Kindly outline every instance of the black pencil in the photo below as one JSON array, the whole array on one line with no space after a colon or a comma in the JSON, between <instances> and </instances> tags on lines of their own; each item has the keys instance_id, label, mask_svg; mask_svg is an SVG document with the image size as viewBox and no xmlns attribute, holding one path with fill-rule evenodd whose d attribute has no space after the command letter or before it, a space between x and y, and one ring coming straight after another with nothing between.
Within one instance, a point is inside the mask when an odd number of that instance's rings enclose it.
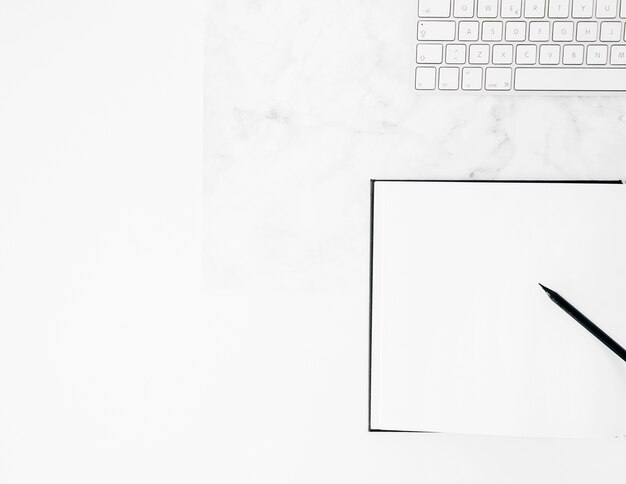
<instances>
[{"instance_id":1,"label":"black pencil","mask_svg":"<svg viewBox=\"0 0 626 484\"><path fill-rule=\"evenodd\" d=\"M540 284L539 284L548 295L552 301L562 309L591 333L623 360L626 361L626 350L621 346L579 311L560 295L556 292Z\"/></svg>"}]
</instances>

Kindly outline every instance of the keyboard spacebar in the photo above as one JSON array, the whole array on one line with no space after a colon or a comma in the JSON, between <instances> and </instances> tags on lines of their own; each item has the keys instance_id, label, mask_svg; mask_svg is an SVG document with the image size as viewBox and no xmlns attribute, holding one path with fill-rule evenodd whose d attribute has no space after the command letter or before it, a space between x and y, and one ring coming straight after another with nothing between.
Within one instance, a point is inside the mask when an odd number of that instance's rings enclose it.
<instances>
[{"instance_id":1,"label":"keyboard spacebar","mask_svg":"<svg viewBox=\"0 0 626 484\"><path fill-rule=\"evenodd\" d=\"M626 91L626 69L620 68L516 68L514 89L518 91Z\"/></svg>"}]
</instances>

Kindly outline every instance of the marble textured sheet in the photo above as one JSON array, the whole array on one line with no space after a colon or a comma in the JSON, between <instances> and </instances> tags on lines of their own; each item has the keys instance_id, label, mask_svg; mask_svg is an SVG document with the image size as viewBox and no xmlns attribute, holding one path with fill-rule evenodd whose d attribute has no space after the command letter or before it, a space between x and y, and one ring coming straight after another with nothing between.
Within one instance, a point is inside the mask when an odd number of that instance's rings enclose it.
<instances>
[{"instance_id":1,"label":"marble textured sheet","mask_svg":"<svg viewBox=\"0 0 626 484\"><path fill-rule=\"evenodd\" d=\"M380 440L358 438L367 427L367 394L369 186L370 178L626 178L626 97L562 97L447 95L419 95L413 88L417 2L372 0L209 0L205 21L205 62L204 263L211 319L217 342L216 356L230 371L216 374L216 389L227 392L228 400L217 402L225 444L244 449L247 460L268 472L278 466L267 462L268 455L283 453L289 441L314 448L321 462L347 472L338 476L350 480L352 469L363 468L373 482L391 478L389 466L366 465L363 460L390 452ZM288 473L309 464L308 457L291 455L283 480L289 483ZM259 435L243 445L239 434L244 431ZM253 478L254 467L240 468L236 471ZM590 475L580 467L566 476ZM433 465L420 472L442 472ZM325 477L311 470L311 481ZM399 466L397 481L407 478ZM477 450L472 459L482 462Z\"/></svg>"},{"instance_id":2,"label":"marble textured sheet","mask_svg":"<svg viewBox=\"0 0 626 484\"><path fill-rule=\"evenodd\" d=\"M309 280L301 269L316 271L320 265L309 265L311 252L330 265L339 258L346 264L354 257L353 270L362 265L353 248L363 252L369 178L626 178L626 97L535 97L531 96L421 95L413 90L415 2L352 1L322 2L268 0L264 2L210 1L206 22L205 67L205 181L211 265L224 268L227 280L232 278L231 263L244 272L263 268L277 276L288 267L298 268L297 279ZM243 260L231 261L233 244L241 247ZM282 286L286 279L278 276L271 283ZM253 264L242 264L247 257L255 260ZM252 237L255 246L246 246ZM230 226L226 235L221 228Z\"/></svg>"}]
</instances>

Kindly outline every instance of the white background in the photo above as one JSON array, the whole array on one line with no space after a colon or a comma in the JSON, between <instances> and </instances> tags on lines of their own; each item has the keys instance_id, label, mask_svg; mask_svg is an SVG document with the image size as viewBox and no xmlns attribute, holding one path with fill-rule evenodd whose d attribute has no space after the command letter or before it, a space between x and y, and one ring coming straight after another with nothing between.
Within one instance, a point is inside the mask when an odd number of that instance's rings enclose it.
<instances>
[{"instance_id":1,"label":"white background","mask_svg":"<svg viewBox=\"0 0 626 484\"><path fill-rule=\"evenodd\" d=\"M0 5L0 483L20 483L389 482L622 482L626 448L622 441L542 441L445 436L373 435L365 433L366 341L362 315L340 332L317 334L309 347L306 333L296 324L288 333L267 331L273 320L262 320L265 331L244 332L259 325L239 317L245 310L237 307L233 317L218 317L216 297L206 299L209 317L200 303L202 185L202 7L184 0L69 1L4 0ZM291 359L274 368L290 367L295 375L291 388L269 370L279 352L269 344L274 333L290 347ZM256 369L243 378L237 357L268 356L247 363ZM587 113L605 107L578 103L575 109ZM265 335L256 344L267 351L251 352L253 338ZM248 311L253 317L264 303L260 298ZM260 410L273 408L270 421ZM586 174L579 159L576 173ZM322 372L315 361L325 361Z\"/></svg>"},{"instance_id":2,"label":"white background","mask_svg":"<svg viewBox=\"0 0 626 484\"><path fill-rule=\"evenodd\" d=\"M4 483L111 483L210 482L210 466L215 454L210 429L207 347L208 328L199 311L202 145L202 7L185 0L52 1L2 0L0 5L0 481Z\"/></svg>"}]
</instances>

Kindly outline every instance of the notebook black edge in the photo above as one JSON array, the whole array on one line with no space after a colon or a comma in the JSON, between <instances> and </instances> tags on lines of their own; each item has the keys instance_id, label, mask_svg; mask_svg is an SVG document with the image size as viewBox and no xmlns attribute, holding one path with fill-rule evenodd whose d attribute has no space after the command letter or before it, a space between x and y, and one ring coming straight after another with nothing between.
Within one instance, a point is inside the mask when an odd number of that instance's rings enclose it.
<instances>
[{"instance_id":1,"label":"notebook black edge","mask_svg":"<svg viewBox=\"0 0 626 484\"><path fill-rule=\"evenodd\" d=\"M373 184L377 182L394 182L445 183L488 183L521 184L606 184L625 184L626 180L538 180L490 180L468 179L373 179L369 181Z\"/></svg>"},{"instance_id":2,"label":"notebook black edge","mask_svg":"<svg viewBox=\"0 0 626 484\"><path fill-rule=\"evenodd\" d=\"M529 184L533 183L544 184L552 183L555 184L626 184L625 180L489 180L455 179L446 180L438 179L370 179L370 242L369 265L369 337L368 360L368 432L373 433L407 433L430 434L438 432L412 430L372 429L372 356L373 300L373 260L374 238L374 218L375 196L375 186L376 182L412 182L423 183L427 182L432 183L492 183Z\"/></svg>"},{"instance_id":3,"label":"notebook black edge","mask_svg":"<svg viewBox=\"0 0 626 484\"><path fill-rule=\"evenodd\" d=\"M369 346L368 353L369 357L368 380L368 432L381 431L372 429L371 422L372 383L372 325L373 317L372 313L373 295L373 254L374 232L374 207L375 185L376 180L370 180L370 243L369 266Z\"/></svg>"}]
</instances>

